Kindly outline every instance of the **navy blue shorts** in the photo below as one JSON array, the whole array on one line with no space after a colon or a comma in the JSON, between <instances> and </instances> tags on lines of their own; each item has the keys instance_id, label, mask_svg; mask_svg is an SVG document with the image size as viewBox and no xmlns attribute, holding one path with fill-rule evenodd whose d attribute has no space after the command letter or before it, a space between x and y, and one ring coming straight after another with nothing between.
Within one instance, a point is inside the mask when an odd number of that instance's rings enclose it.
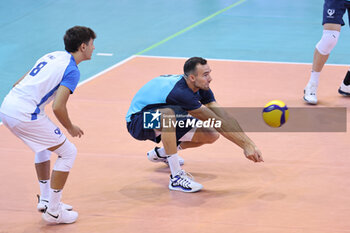
<instances>
[{"instance_id":1,"label":"navy blue shorts","mask_svg":"<svg viewBox=\"0 0 350 233\"><path fill-rule=\"evenodd\" d=\"M350 1L342 0L325 0L323 11L323 20L322 25L326 24L327 23L339 24L343 26L345 24L343 20L343 17L346 11L348 11L348 15L349 25L350 23L350 14L349 16L350 10Z\"/></svg>"},{"instance_id":2,"label":"navy blue shorts","mask_svg":"<svg viewBox=\"0 0 350 233\"><path fill-rule=\"evenodd\" d=\"M141 111L132 115L131 117L131 121L127 123L127 127L128 131L135 139L140 140L150 140L159 143L161 140L161 134L157 138L154 129L150 129L144 128L144 112L156 111L157 109L166 108L171 108L175 113L177 121L185 121L188 119L197 121L197 119L190 116L187 116L188 112L178 106L174 105L163 105L149 108L145 108ZM186 127L180 127L178 124L176 127L176 133L177 145L181 144L180 143L180 139L188 132L193 128L190 124Z\"/></svg>"}]
</instances>

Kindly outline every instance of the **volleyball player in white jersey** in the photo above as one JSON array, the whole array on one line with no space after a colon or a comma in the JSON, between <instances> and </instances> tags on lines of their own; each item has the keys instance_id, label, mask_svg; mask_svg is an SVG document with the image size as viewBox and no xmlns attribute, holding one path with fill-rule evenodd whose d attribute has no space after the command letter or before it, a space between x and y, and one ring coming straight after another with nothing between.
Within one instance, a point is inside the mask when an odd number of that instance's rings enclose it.
<instances>
[{"instance_id":1,"label":"volleyball player in white jersey","mask_svg":"<svg viewBox=\"0 0 350 233\"><path fill-rule=\"evenodd\" d=\"M53 100L52 108L55 115L58 120L66 129L71 136L76 137L80 137L84 134L80 128L72 123L69 117L66 105L69 95L73 93L80 79L80 73L77 65L84 60L90 60L92 53L95 48L93 43L96 36L94 32L89 28L80 26L76 26L67 30L64 37L65 51L57 51L45 55L38 60L30 71L17 81L2 103L0 110L0 117L6 127L32 149L35 153L35 165L40 187L41 194L37 208L39 211L43 212L42 216L45 221L52 223L72 223L76 221L78 213L72 210L72 206L62 203L61 198L63 188L73 164L77 153L77 149L66 137L61 131L47 116L44 111L45 105ZM50 181L50 160L51 152L57 153L58 158L54 165Z\"/></svg>"}]
</instances>

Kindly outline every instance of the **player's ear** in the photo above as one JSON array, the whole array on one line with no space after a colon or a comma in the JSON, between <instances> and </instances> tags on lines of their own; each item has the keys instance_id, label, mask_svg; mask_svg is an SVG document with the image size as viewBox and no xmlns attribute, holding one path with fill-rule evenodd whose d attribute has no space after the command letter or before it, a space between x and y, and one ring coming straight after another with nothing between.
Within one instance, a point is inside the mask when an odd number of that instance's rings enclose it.
<instances>
[{"instance_id":1,"label":"player's ear","mask_svg":"<svg viewBox=\"0 0 350 233\"><path fill-rule=\"evenodd\" d=\"M189 80L193 82L195 81L195 75L194 74L190 74L188 77Z\"/></svg>"},{"instance_id":2,"label":"player's ear","mask_svg":"<svg viewBox=\"0 0 350 233\"><path fill-rule=\"evenodd\" d=\"M83 51L85 51L87 46L85 43L82 43L80 46L80 50Z\"/></svg>"}]
</instances>

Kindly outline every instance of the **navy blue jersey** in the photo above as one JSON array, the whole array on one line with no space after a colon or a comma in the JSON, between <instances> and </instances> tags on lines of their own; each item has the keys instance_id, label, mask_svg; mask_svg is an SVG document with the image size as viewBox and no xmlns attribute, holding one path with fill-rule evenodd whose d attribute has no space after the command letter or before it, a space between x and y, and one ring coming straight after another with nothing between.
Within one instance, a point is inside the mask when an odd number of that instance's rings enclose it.
<instances>
[{"instance_id":1,"label":"navy blue jersey","mask_svg":"<svg viewBox=\"0 0 350 233\"><path fill-rule=\"evenodd\" d=\"M126 121L130 122L131 115L141 111L143 109L149 107L153 107L160 106L168 104L172 105L176 105L187 111L194 110L200 108L202 104L207 104L215 101L214 94L210 89L207 91L201 90L194 92L189 88L185 80L182 75L165 75L154 78L147 83L137 92L132 101L129 109L126 116Z\"/></svg>"}]
</instances>

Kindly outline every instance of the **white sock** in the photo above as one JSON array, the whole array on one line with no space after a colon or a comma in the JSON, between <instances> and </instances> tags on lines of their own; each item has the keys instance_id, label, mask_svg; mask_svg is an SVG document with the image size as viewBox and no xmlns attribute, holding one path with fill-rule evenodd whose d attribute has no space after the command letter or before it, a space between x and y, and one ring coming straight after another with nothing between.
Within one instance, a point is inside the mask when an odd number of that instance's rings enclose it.
<instances>
[{"instance_id":1,"label":"white sock","mask_svg":"<svg viewBox=\"0 0 350 233\"><path fill-rule=\"evenodd\" d=\"M159 148L157 151L160 157L166 157L167 156L164 148L162 147L163 148Z\"/></svg>"},{"instance_id":2,"label":"white sock","mask_svg":"<svg viewBox=\"0 0 350 233\"><path fill-rule=\"evenodd\" d=\"M40 199L49 200L50 192L50 180L39 180L40 192Z\"/></svg>"},{"instance_id":3,"label":"white sock","mask_svg":"<svg viewBox=\"0 0 350 233\"><path fill-rule=\"evenodd\" d=\"M171 172L171 173L173 177L181 170L181 165L180 167L178 155L177 153L174 154L169 156L167 159Z\"/></svg>"},{"instance_id":4,"label":"white sock","mask_svg":"<svg viewBox=\"0 0 350 233\"><path fill-rule=\"evenodd\" d=\"M317 86L318 86L320 74L320 72L318 72L312 71L311 74L310 79L308 85Z\"/></svg>"},{"instance_id":5,"label":"white sock","mask_svg":"<svg viewBox=\"0 0 350 233\"><path fill-rule=\"evenodd\" d=\"M164 147L160 148L157 150L159 154L159 156L164 157L166 157L167 156L164 148L162 148ZM182 150L181 145L181 144L177 146L177 151Z\"/></svg>"},{"instance_id":6,"label":"white sock","mask_svg":"<svg viewBox=\"0 0 350 233\"><path fill-rule=\"evenodd\" d=\"M55 211L58 210L59 204L61 200L62 192L62 190L57 190L50 188L50 194L49 203L49 207L48 207L51 211Z\"/></svg>"}]
</instances>

